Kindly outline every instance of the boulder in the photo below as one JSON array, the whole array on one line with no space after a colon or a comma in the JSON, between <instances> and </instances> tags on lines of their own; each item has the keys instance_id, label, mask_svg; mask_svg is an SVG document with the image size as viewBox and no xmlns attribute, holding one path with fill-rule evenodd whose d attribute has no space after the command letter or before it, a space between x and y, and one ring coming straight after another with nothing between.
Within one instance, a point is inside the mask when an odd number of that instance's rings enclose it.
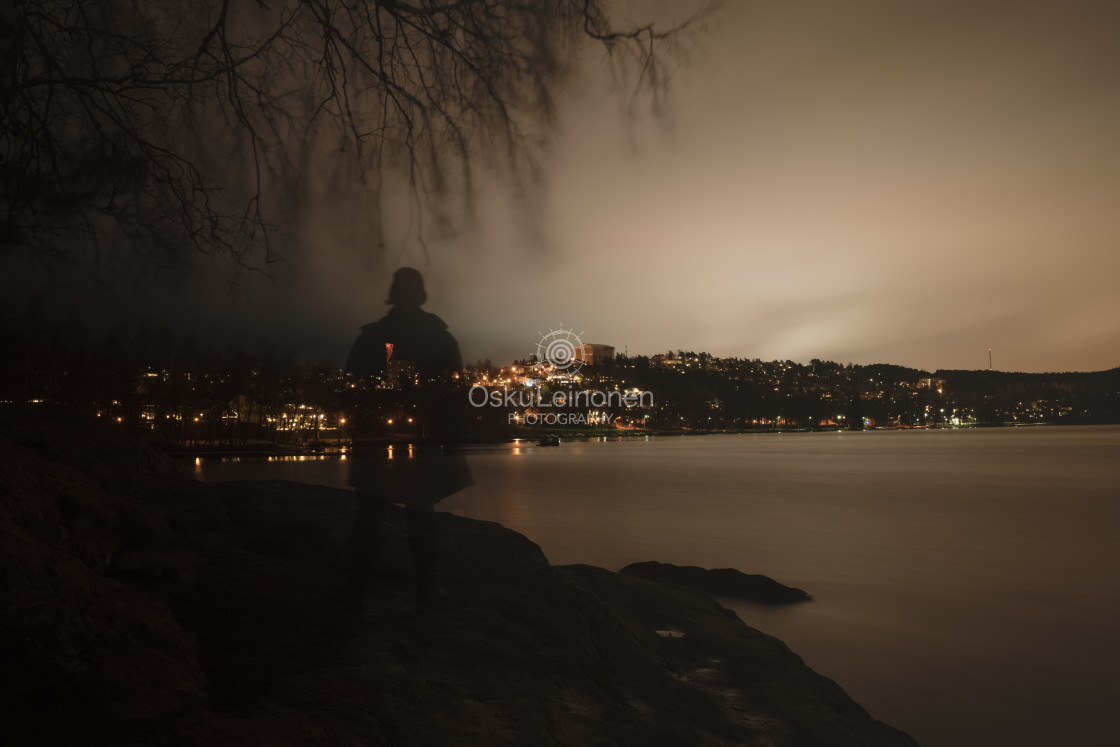
<instances>
[{"instance_id":1,"label":"boulder","mask_svg":"<svg viewBox=\"0 0 1120 747\"><path fill-rule=\"evenodd\" d=\"M782 604L812 600L811 595L798 588L786 586L764 575L743 573L735 569L706 569L694 566L680 566L652 561L632 563L621 569L620 573L668 583L692 587L719 596L736 597L769 604Z\"/></svg>"}]
</instances>

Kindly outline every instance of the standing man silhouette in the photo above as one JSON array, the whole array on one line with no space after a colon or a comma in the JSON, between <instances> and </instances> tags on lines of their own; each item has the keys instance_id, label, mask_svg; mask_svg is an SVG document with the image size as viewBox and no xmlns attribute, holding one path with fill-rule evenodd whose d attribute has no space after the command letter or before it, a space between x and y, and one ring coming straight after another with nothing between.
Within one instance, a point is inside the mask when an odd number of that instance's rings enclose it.
<instances>
[{"instance_id":1,"label":"standing man silhouette","mask_svg":"<svg viewBox=\"0 0 1120 747\"><path fill-rule=\"evenodd\" d=\"M344 368L362 384L349 399L346 416L354 436L349 482L355 489L359 503L352 540L350 573L346 596L360 605L379 557L387 502L405 506L408 537L415 573L417 609L431 609L441 605L444 597L437 585L438 552L434 504L473 482L459 443L462 414L466 399L458 382L462 364L457 342L439 317L419 308L428 300L421 273L405 266L394 273L387 301L392 307L384 318L363 327L352 348ZM392 445L394 431L408 436L408 444Z\"/></svg>"}]
</instances>

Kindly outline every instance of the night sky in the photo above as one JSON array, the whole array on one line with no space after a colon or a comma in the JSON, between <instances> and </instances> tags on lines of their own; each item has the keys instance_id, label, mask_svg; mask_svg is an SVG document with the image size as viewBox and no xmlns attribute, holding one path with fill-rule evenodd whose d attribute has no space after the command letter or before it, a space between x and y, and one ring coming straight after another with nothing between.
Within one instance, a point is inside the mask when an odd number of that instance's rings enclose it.
<instances>
[{"instance_id":1,"label":"night sky","mask_svg":"<svg viewBox=\"0 0 1120 747\"><path fill-rule=\"evenodd\" d=\"M264 339L289 342L307 357L342 359L359 325L381 316L389 273L398 265L415 265L429 277L429 309L447 320L468 361L487 357L500 364L532 354L540 334L560 327L634 355L683 349L750 358L901 364L918 368L987 368L990 347L996 369L1023 371L1103 370L1120 364L1120 79L1120 7L1113 3L1069 2L728 2L691 33L688 60L676 68L668 110L659 119L611 91L593 53L561 105L558 134L542 157L545 180L527 199L515 199L501 174L490 174L476 195L479 212L450 239L421 240L391 203L386 246L361 263L352 260L363 238L344 229L351 217L311 203L306 224L324 226L312 254L280 265L271 281L249 273L231 293L228 268L212 258L194 269L111 290L84 288L65 273L55 276L50 294L81 307L90 321L142 314L215 343ZM7 260L5 283L12 298L45 286L42 277Z\"/></svg>"}]
</instances>

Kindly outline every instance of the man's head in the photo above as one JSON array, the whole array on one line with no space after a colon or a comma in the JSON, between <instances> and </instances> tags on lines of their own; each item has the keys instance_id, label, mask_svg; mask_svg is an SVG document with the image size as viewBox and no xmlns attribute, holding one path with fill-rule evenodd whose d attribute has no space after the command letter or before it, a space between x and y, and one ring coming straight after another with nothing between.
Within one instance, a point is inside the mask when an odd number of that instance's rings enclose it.
<instances>
[{"instance_id":1,"label":"man's head","mask_svg":"<svg viewBox=\"0 0 1120 747\"><path fill-rule=\"evenodd\" d=\"M394 305L403 305L420 306L426 302L427 297L422 276L419 271L409 267L401 267L394 273L390 288L387 303Z\"/></svg>"}]
</instances>

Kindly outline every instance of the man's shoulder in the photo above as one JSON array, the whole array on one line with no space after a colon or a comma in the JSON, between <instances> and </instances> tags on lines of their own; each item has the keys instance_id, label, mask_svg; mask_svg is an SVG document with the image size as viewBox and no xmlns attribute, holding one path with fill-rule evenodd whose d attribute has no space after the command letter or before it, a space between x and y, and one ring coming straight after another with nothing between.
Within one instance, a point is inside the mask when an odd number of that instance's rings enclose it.
<instances>
[{"instance_id":1,"label":"man's shoulder","mask_svg":"<svg viewBox=\"0 0 1120 747\"><path fill-rule=\"evenodd\" d=\"M386 329L389 317L382 317L382 318L361 326L359 331L363 334L376 334Z\"/></svg>"},{"instance_id":2,"label":"man's shoulder","mask_svg":"<svg viewBox=\"0 0 1120 747\"><path fill-rule=\"evenodd\" d=\"M394 307L387 316L370 326L376 325L380 323L395 327L440 331L447 329L447 324L437 315L416 307Z\"/></svg>"},{"instance_id":3,"label":"man's shoulder","mask_svg":"<svg viewBox=\"0 0 1120 747\"><path fill-rule=\"evenodd\" d=\"M433 313L424 311L423 314L424 314L425 322L435 329L440 330L446 330L448 326L439 316Z\"/></svg>"},{"instance_id":4,"label":"man's shoulder","mask_svg":"<svg viewBox=\"0 0 1120 747\"><path fill-rule=\"evenodd\" d=\"M394 308L390 313L381 319L363 326L356 345L377 347L385 343L399 344L404 346L399 353L409 352L429 357L433 355L432 351L448 348L457 348L457 343L450 332L446 323L437 315L417 308L404 309Z\"/></svg>"}]
</instances>

